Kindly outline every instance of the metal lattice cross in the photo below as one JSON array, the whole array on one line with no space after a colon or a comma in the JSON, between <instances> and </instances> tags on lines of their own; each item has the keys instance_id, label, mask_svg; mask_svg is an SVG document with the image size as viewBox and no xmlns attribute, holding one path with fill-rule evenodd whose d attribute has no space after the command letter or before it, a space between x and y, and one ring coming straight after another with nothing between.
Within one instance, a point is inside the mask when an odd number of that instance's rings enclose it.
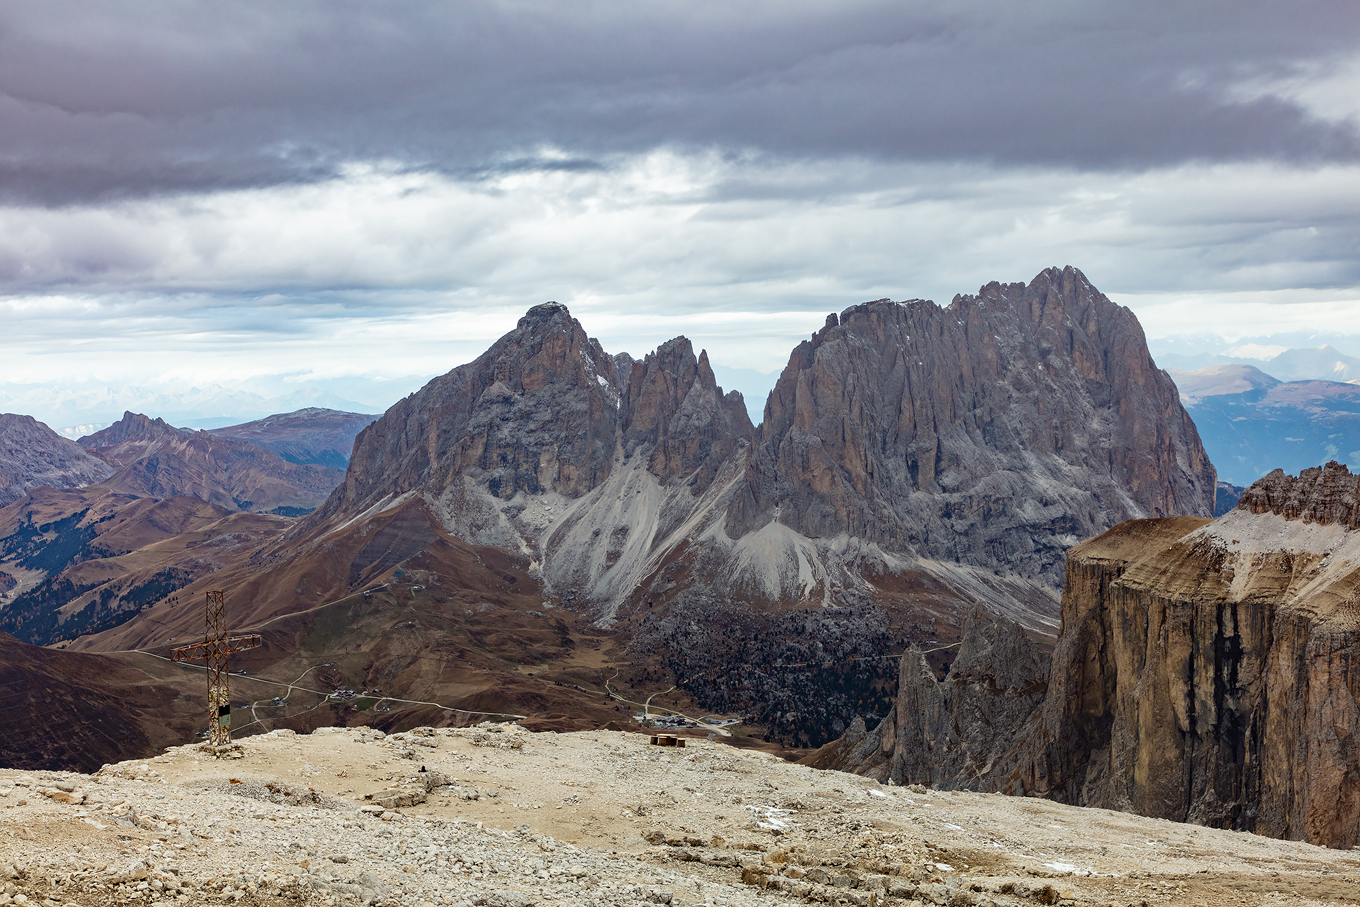
<instances>
[{"instance_id":1,"label":"metal lattice cross","mask_svg":"<svg viewBox=\"0 0 1360 907\"><path fill-rule=\"evenodd\" d=\"M173 661L180 662L202 659L206 660L208 687L209 719L207 734L207 744L215 748L229 745L231 730L228 655L261 646L260 635L227 637L224 592L210 590L206 595L206 623L204 642L173 649L172 656Z\"/></svg>"}]
</instances>

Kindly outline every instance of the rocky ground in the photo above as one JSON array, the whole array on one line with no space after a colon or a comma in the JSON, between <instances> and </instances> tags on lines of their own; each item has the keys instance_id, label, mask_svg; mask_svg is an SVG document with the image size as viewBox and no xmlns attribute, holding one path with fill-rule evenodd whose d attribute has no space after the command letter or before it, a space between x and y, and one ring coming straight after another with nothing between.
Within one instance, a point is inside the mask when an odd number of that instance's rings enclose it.
<instances>
[{"instance_id":1,"label":"rocky ground","mask_svg":"<svg viewBox=\"0 0 1360 907\"><path fill-rule=\"evenodd\" d=\"M885 786L858 776L814 769L696 737L683 748L650 746L648 737L621 732L533 733L508 725L384 734L370 729L323 729L305 737L283 730L244 740L230 758L215 758L189 745L154 758L108 766L94 774L0 771L0 904L67 905L161 904L324 905L736 905L807 902L865 905L1351 904L1360 902L1360 854L1032 799Z\"/></svg>"}]
</instances>

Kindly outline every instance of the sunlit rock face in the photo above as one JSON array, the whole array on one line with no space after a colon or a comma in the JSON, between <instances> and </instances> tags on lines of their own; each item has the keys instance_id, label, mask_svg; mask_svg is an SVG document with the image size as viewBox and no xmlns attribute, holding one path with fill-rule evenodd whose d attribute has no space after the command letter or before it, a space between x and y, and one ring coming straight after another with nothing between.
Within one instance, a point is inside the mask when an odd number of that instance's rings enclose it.
<instances>
[{"instance_id":1,"label":"sunlit rock face","mask_svg":"<svg viewBox=\"0 0 1360 907\"><path fill-rule=\"evenodd\" d=\"M1360 643L1360 477L1332 462L1291 477L1278 470L1248 488L1236 509L1214 521L1192 518L1129 521L1072 549L1068 557L1061 630L1048 671L1041 671L1019 627L987 618L974 622L947 677L938 681L910 657L904 659L897 708L872 732L861 726L819 755L822 763L904 782L926 781L952 787L1025 794L1345 848L1360 844L1360 672L1356 668Z\"/></svg>"}]
</instances>

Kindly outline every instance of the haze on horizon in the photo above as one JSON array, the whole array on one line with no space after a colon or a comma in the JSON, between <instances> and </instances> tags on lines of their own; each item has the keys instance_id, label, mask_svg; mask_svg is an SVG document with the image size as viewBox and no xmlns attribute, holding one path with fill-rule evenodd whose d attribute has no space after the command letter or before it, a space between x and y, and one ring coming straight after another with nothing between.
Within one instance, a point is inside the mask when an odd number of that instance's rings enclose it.
<instances>
[{"instance_id":1,"label":"haze on horizon","mask_svg":"<svg viewBox=\"0 0 1360 907\"><path fill-rule=\"evenodd\" d=\"M682 333L722 365L771 372L828 313L871 298L931 298L943 304L992 280L1027 281L1046 266L1074 264L1115 301L1131 306L1153 338L1210 331L1232 339L1292 331L1360 333L1360 6L1345 2L1182 5L793 3L699 4L400 3L73 4L0 3L0 319L6 335L0 382L345 382L438 374L477 355L534 303L562 301L609 350L641 354Z\"/></svg>"}]
</instances>

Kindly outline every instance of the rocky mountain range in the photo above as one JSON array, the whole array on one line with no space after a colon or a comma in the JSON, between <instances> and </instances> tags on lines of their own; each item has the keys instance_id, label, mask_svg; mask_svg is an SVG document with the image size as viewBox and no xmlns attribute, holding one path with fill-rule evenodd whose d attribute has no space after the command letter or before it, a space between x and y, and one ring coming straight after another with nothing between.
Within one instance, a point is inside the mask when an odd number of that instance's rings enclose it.
<instances>
[{"instance_id":1,"label":"rocky mountain range","mask_svg":"<svg viewBox=\"0 0 1360 907\"><path fill-rule=\"evenodd\" d=\"M607 624L626 605L666 592L658 571L684 563L695 580L718 577L727 593L769 602L834 601L841 593L875 591L865 576L922 570L966 574L973 568L1011 573L1033 586L1057 590L1065 547L1129 517L1212 512L1214 473L1172 383L1153 365L1134 316L1098 293L1076 269L1044 271L1029 286L992 284L943 308L928 302L875 302L848 309L795 351L769 400L757 435L738 396L721 394L705 357L679 337L640 361L608 355L559 304L540 305L476 362L456 369L395 406L359 438L345 482L294 538L420 497L444 526L461 538L521 553L535 564L548 596L590 602Z\"/></svg>"},{"instance_id":2,"label":"rocky mountain range","mask_svg":"<svg viewBox=\"0 0 1360 907\"><path fill-rule=\"evenodd\" d=\"M1149 343L1154 356L1167 370L1195 371L1225 365L1247 365L1261 370L1282 381L1299 381L1318 380L1345 382L1360 380L1360 358L1352 354L1360 349L1360 336L1302 331L1294 331L1228 341L1214 333L1155 339Z\"/></svg>"},{"instance_id":3,"label":"rocky mountain range","mask_svg":"<svg viewBox=\"0 0 1360 907\"><path fill-rule=\"evenodd\" d=\"M1360 810L1352 795L1358 684L1349 675L1360 558L1360 478L1335 463L1291 476L1277 470L1243 491L1235 509L1214 520L1217 478L1192 416L1215 400L1254 397L1277 408L1324 387L1295 387L1241 367L1173 378L1154 365L1136 319L1068 268L1045 270L1028 284L990 284L947 305L881 300L847 308L793 351L755 426L742 395L722 390L706 355L681 336L640 358L606 351L561 304L535 306L481 357L436 379L365 427L354 414L281 416L221 433L187 432L132 413L85 444L112 472L85 488L32 487L0 512L0 630L89 653L118 652L123 684L185 683L157 657L201 632L203 591L227 590L233 630L260 633L265 644L241 659L251 729L368 723L389 730L511 713L551 730L606 726L665 698L671 715L724 713L781 746L822 747L809 761L896 782L1029 795L1344 847L1355 846ZM356 431L344 476L315 511L297 520L263 514L327 471L265 451L251 436L298 460L335 454ZM127 712L130 722L181 720L178 706ZM15 657L58 683L62 666ZM75 715L82 693L54 684Z\"/></svg>"},{"instance_id":4,"label":"rocky mountain range","mask_svg":"<svg viewBox=\"0 0 1360 907\"><path fill-rule=\"evenodd\" d=\"M89 454L74 442L62 437L45 425L29 416L5 413L0 415L0 508L19 499L32 489L43 485L58 488L74 488L107 479L115 471L110 465Z\"/></svg>"},{"instance_id":5,"label":"rocky mountain range","mask_svg":"<svg viewBox=\"0 0 1360 907\"><path fill-rule=\"evenodd\" d=\"M125 411L153 414L176 426L203 429L232 425L308 408L327 408L334 411L377 412L424 384L428 377L405 376L388 380L361 377L301 380L301 375L277 374L200 386L187 385L180 379L166 377L149 384L136 385L113 383L92 378L77 380L68 378L21 384L0 381L0 409L31 414L64 436L73 440L117 422Z\"/></svg>"},{"instance_id":6,"label":"rocky mountain range","mask_svg":"<svg viewBox=\"0 0 1360 907\"><path fill-rule=\"evenodd\" d=\"M1062 627L1051 661L1015 623L975 615L947 677L937 678L916 651L903 658L898 696L891 716L870 732L861 723L815 759L893 781L1030 795L1349 848L1360 834L1360 805L1353 796L1353 780L1360 768L1353 739L1360 724L1360 684L1350 670L1357 641L1355 602L1360 574L1360 478L1335 462L1290 476L1277 470L1247 488L1237 508L1213 522L1191 517L1130 521L1075 547L1068 556Z\"/></svg>"},{"instance_id":7,"label":"rocky mountain range","mask_svg":"<svg viewBox=\"0 0 1360 907\"><path fill-rule=\"evenodd\" d=\"M1360 380L1360 358L1344 354L1329 345L1324 345L1314 348L1285 350L1268 361L1265 366L1271 374L1285 381L1323 380L1341 382L1350 382Z\"/></svg>"},{"instance_id":8,"label":"rocky mountain range","mask_svg":"<svg viewBox=\"0 0 1360 907\"><path fill-rule=\"evenodd\" d=\"M1180 390L1182 402L1193 417L1204 444L1223 479L1244 487L1277 468L1292 473L1334 459L1360 465L1360 385L1324 380L1282 381L1250 365L1220 365L1193 371L1168 371Z\"/></svg>"},{"instance_id":9,"label":"rocky mountain range","mask_svg":"<svg viewBox=\"0 0 1360 907\"><path fill-rule=\"evenodd\" d=\"M377 419L377 415L343 412L312 407L289 413L276 414L251 422L210 430L214 436L250 442L277 455L288 462L301 465L318 465L340 470L346 469L355 438L361 430Z\"/></svg>"},{"instance_id":10,"label":"rocky mountain range","mask_svg":"<svg viewBox=\"0 0 1360 907\"><path fill-rule=\"evenodd\" d=\"M78 440L78 444L116 471L103 481L110 489L140 496L165 498L186 494L233 511L275 512L284 515L298 515L318 507L341 479L340 471L324 466L295 464L253 443L232 437L171 427L163 420L127 412L119 422Z\"/></svg>"},{"instance_id":11,"label":"rocky mountain range","mask_svg":"<svg viewBox=\"0 0 1360 907\"><path fill-rule=\"evenodd\" d=\"M1064 548L1128 518L1212 512L1215 475L1170 379L1153 365L1136 320L1069 268L1047 270L1027 284L992 284L949 305L881 300L847 309L794 351L756 430L739 395L722 391L704 354L679 337L640 359L609 353L558 303L536 306L484 354L400 402L358 435L344 480L322 507L247 559L183 590L193 601L208 582L230 593L241 627L353 608L356 594L382 588L383 609L420 599L426 619L513 674L481 628L484 619L519 625L531 613L568 615L563 634L611 633L641 672L674 677L702 708L741 711L781 741L813 746L839 734L852 717L886 708L894 667L880 655L912 641L950 641L974 605L1011 616L1048 640L1055 634ZM193 632L202 615L163 600L123 625L71 643L84 650L142 648ZM362 689L394 665L392 626L378 622L374 638L347 640L357 657L346 682ZM575 662L588 637L568 635L548 652L523 655L575 686L603 681ZM407 698L436 699L442 680L424 673Z\"/></svg>"},{"instance_id":12,"label":"rocky mountain range","mask_svg":"<svg viewBox=\"0 0 1360 907\"><path fill-rule=\"evenodd\" d=\"M75 444L27 417L3 416L8 448L4 460L16 477L10 487L25 492L0 509L0 628L29 643L51 644L118 626L154 601L178 602L178 589L238 562L289 526L285 517L315 508L343 474L326 466L291 463L251 441L170 427L162 420L129 413L116 424ZM274 418L265 426L243 426L243 430L284 449L332 456L366 417L311 409Z\"/></svg>"}]
</instances>

